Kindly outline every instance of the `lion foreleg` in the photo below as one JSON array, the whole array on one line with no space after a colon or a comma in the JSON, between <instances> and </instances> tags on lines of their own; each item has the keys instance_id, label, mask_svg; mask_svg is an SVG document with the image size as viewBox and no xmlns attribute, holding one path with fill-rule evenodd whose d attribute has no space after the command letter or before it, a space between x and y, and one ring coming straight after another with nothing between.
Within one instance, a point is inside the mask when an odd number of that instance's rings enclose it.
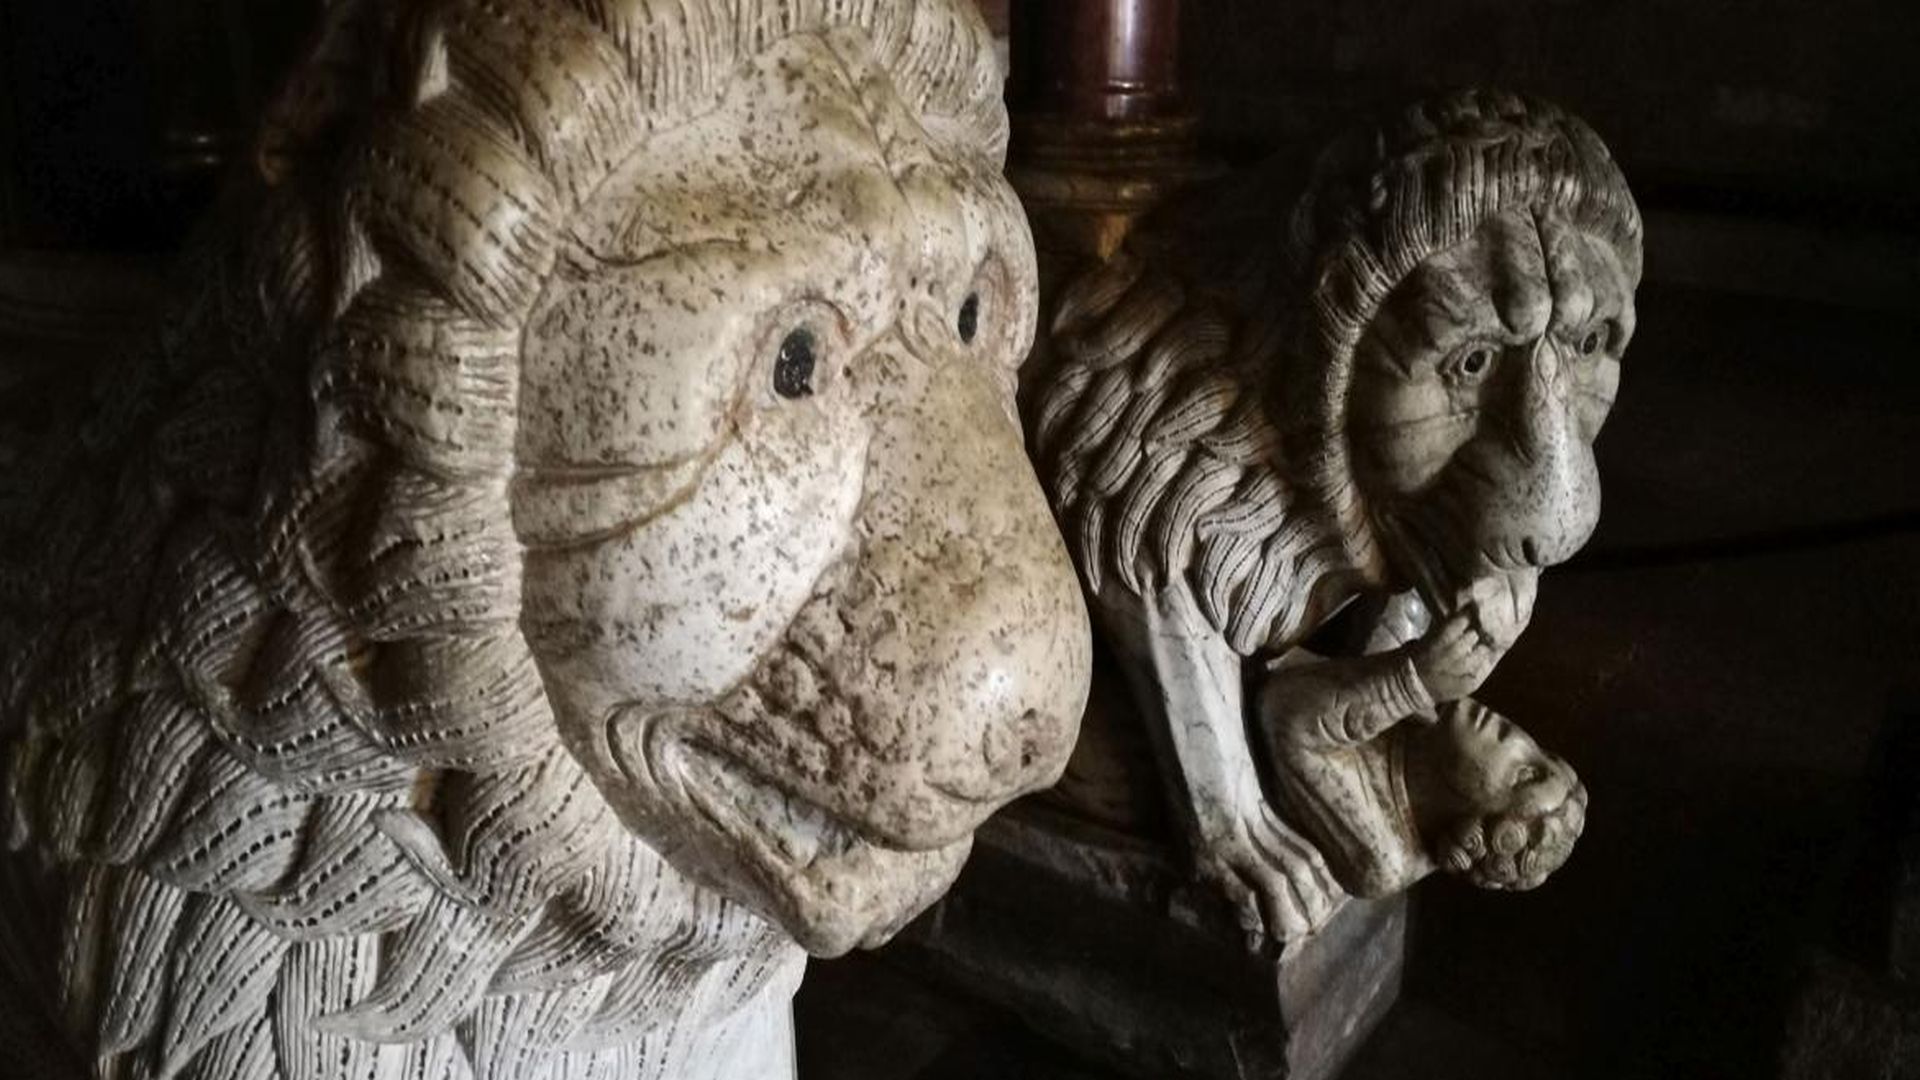
<instances>
[{"instance_id":1,"label":"lion foreleg","mask_svg":"<svg viewBox=\"0 0 1920 1080\"><path fill-rule=\"evenodd\" d=\"M1263 792L1249 743L1240 680L1241 659L1204 619L1187 590L1177 583L1143 599L1138 620L1118 620L1130 627L1127 672L1153 738L1176 816L1182 820L1199 876L1219 886L1238 910L1244 929L1282 940L1303 936L1326 922L1342 897L1318 849L1282 821Z\"/></svg>"}]
</instances>

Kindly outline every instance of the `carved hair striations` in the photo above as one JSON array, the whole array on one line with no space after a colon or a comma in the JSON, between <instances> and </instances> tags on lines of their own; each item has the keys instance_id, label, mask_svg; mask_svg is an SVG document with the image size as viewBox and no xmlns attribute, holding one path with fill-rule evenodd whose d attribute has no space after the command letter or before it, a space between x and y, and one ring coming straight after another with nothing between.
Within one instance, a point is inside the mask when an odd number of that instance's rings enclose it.
<instances>
[{"instance_id":1,"label":"carved hair striations","mask_svg":"<svg viewBox=\"0 0 1920 1080\"><path fill-rule=\"evenodd\" d=\"M1278 435L1267 414L1259 368L1271 362L1272 340L1235 341L1227 315L1205 297L1189 297L1175 278L1125 251L1072 282L1059 302L1051 335L1056 355L1032 408L1036 460L1047 478L1051 500L1092 594L1117 587L1142 596L1183 574L1205 616L1241 654L1254 652L1304 619L1313 583L1340 566L1341 550L1328 521L1288 482L1279 459Z\"/></svg>"},{"instance_id":2,"label":"carved hair striations","mask_svg":"<svg viewBox=\"0 0 1920 1080\"><path fill-rule=\"evenodd\" d=\"M1361 496L1351 479L1346 432L1347 399L1354 351L1377 313L1397 286L1426 259L1471 237L1487 221L1510 209L1563 210L1576 226L1610 243L1635 285L1642 271L1642 220L1622 174L1605 145L1582 120L1541 99L1492 90L1467 90L1417 104L1381 126L1356 132L1332 145L1318 160L1306 192L1295 207L1286 241L1295 313L1275 420L1282 428L1291 473L1340 523L1352 566L1372 566L1378 557Z\"/></svg>"},{"instance_id":3,"label":"carved hair striations","mask_svg":"<svg viewBox=\"0 0 1920 1080\"><path fill-rule=\"evenodd\" d=\"M1184 571L1205 616L1243 655L1296 634L1316 584L1331 572L1378 573L1380 552L1349 470L1345 420L1352 351L1391 292L1422 260L1471 236L1487 220L1512 207L1563 208L1582 227L1612 243L1634 281L1639 278L1641 222L1631 195L1604 145L1584 123L1546 102L1498 92L1470 90L1417 105L1395 120L1337 143L1322 157L1284 235L1270 238L1268 287L1237 324L1208 296L1190 296L1175 276L1127 251L1078 276L1061 295L1052 331L1053 355L1030 408L1037 460L1049 481L1054 505L1095 596L1113 578L1138 595Z\"/></svg>"},{"instance_id":4,"label":"carved hair striations","mask_svg":"<svg viewBox=\"0 0 1920 1080\"><path fill-rule=\"evenodd\" d=\"M1583 830L1588 796L1585 786L1576 780L1567 797L1554 807L1538 814L1500 812L1462 818L1447 829L1441 840L1440 862L1451 872L1466 875L1476 886L1492 889L1525 891L1537 887L1566 862Z\"/></svg>"},{"instance_id":5,"label":"carved hair striations","mask_svg":"<svg viewBox=\"0 0 1920 1080\"><path fill-rule=\"evenodd\" d=\"M843 28L861 31L909 104L937 121L965 124L998 154L1006 134L992 41L970 5L848 0L682 3L665 0L351 0L333 5L317 47L268 118L250 180L183 267L178 308L152 352L112 367L98 389L102 410L0 502L0 645L8 890L22 898L49 881L66 896L42 928L59 955L42 956L25 928L3 950L19 1001L58 974L57 1042L86 1048L88 1063L46 1072L116 1075L130 1057L162 1078L442 1077L671 1076L672 1025L643 1031L636 1017L735 1010L775 977L796 977L774 929L677 875L621 827L559 738L519 622L521 553L511 517L521 325L553 267L576 209L650 136L708 108L740 62L785 36ZM46 1045L21 1018L3 1036L23 1061ZM693 912L664 930L644 918L657 905Z\"/></svg>"}]
</instances>

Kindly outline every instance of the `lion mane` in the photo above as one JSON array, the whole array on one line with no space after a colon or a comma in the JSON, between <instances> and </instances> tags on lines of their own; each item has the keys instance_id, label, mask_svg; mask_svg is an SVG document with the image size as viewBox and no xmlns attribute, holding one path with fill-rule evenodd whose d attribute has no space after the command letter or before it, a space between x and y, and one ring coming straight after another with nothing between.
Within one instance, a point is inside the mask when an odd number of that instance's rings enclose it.
<instances>
[{"instance_id":1,"label":"lion mane","mask_svg":"<svg viewBox=\"0 0 1920 1080\"><path fill-rule=\"evenodd\" d=\"M1230 307L1221 297L1189 286L1178 272L1125 250L1073 281L1056 307L1051 344L1059 358L1032 409L1036 458L1048 479L1052 500L1091 592L1142 597L1181 578L1191 587L1202 615L1243 655L1263 647L1275 625L1292 626L1303 618L1313 582L1342 565L1343 552L1333 523L1288 476L1281 461L1281 440L1260 389L1280 347L1271 326L1255 326L1237 341Z\"/></svg>"},{"instance_id":2,"label":"lion mane","mask_svg":"<svg viewBox=\"0 0 1920 1080\"><path fill-rule=\"evenodd\" d=\"M5 754L0 899L12 914L0 934L0 1052L35 1076L235 1079L675 1076L674 1029L685 1017L724 1015L799 970L782 934L741 907L685 879L622 826L560 740L519 621L521 549L512 518L520 329L557 260L575 210L649 137L712 104L737 64L786 36L857 27L909 102L936 122L966 124L997 152L1006 137L991 39L969 11L883 0L781 0L691 4L642 0L351 0L333 5L314 50L268 118L251 169L181 267L172 313L152 345L100 369L87 415L0 485L0 750Z\"/></svg>"},{"instance_id":3,"label":"lion mane","mask_svg":"<svg viewBox=\"0 0 1920 1080\"><path fill-rule=\"evenodd\" d=\"M1590 127L1550 102L1497 91L1467 90L1440 96L1334 143L1314 164L1304 191L1290 210L1269 190L1256 190L1261 208L1249 221L1233 199L1226 219L1215 219L1194 200L1177 201L1159 215L1173 228L1148 229L1113 257L1078 274L1060 294L1047 344L1053 357L1028 394L1036 458L1090 591L1098 596L1110 577L1138 598L1184 575L1206 620L1243 656L1292 638L1309 610L1315 586L1330 574L1380 580L1383 557L1350 468L1345 404L1353 351L1396 286L1430 255L1461 242L1504 207L1560 208L1618 249L1638 281L1642 222L1619 169ZM1282 157L1276 169L1256 170L1250 186L1267 189L1291 163Z\"/></svg>"}]
</instances>

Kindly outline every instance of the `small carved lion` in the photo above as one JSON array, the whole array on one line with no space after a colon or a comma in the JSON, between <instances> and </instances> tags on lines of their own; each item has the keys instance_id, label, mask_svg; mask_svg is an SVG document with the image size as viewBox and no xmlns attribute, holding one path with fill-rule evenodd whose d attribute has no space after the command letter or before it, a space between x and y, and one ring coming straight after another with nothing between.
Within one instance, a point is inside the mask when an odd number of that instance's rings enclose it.
<instances>
[{"instance_id":1,"label":"small carved lion","mask_svg":"<svg viewBox=\"0 0 1920 1080\"><path fill-rule=\"evenodd\" d=\"M989 812L1060 774L1084 703L1091 653L1083 599L1020 440L1012 381L1034 332L1034 252L1017 201L999 174L1006 124L992 39L967 1L351 0L331 6L323 36L267 125L253 170L182 270L177 301L152 351L103 365L90 413L0 484L0 721L7 854L0 861L0 1048L7 1076L238 1080L760 1079L791 1072L788 1004L803 957L881 942L947 888Z\"/></svg>"},{"instance_id":2,"label":"small carved lion","mask_svg":"<svg viewBox=\"0 0 1920 1080\"><path fill-rule=\"evenodd\" d=\"M1248 928L1286 939L1325 920L1343 895L1318 847L1332 838L1301 834L1276 811L1253 747L1284 744L1304 711L1332 745L1361 746L1401 721L1474 693L1528 622L1539 570L1569 558L1593 532L1601 503L1592 445L1611 406L1634 323L1633 293L1641 272L1641 220L1615 162L1586 124L1541 100L1474 91L1427 102L1338 144L1323 157L1289 218L1262 175L1236 199L1212 194L1177 206L1134 234L1126 249L1067 284L1056 307L1048 359L1029 380L1027 408L1039 463L1105 633L1125 661L1200 873L1237 901ZM1243 658L1294 652L1350 607L1355 620L1404 624L1410 632L1367 654L1328 657L1276 671L1251 709L1243 709ZM1550 812L1576 816L1574 801L1563 798Z\"/></svg>"}]
</instances>

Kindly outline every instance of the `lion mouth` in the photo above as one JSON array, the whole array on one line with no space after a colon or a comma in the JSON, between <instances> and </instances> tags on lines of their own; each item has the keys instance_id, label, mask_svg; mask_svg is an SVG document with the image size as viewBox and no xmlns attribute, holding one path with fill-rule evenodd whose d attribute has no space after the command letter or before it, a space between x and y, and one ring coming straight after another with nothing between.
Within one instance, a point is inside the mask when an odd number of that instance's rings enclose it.
<instances>
[{"instance_id":1,"label":"lion mouth","mask_svg":"<svg viewBox=\"0 0 1920 1080\"><path fill-rule=\"evenodd\" d=\"M1050 639L1055 599L1075 614L1077 593L1034 598L1024 574L975 537L941 531L929 542L902 540L900 521L882 515L885 528L857 529L845 551L825 566L780 632L755 642L756 659L705 695L672 700L630 700L607 715L593 754L607 765L609 795L630 828L649 838L678 866L777 920L816 955L883 939L934 900L958 873L976 828L998 806L1059 776L1072 741L1079 708L1070 682L1044 658L1077 659Z\"/></svg>"},{"instance_id":2,"label":"lion mouth","mask_svg":"<svg viewBox=\"0 0 1920 1080\"><path fill-rule=\"evenodd\" d=\"M732 840L758 848L767 860L802 867L842 854L863 841L858 832L812 801L796 795L765 779L741 762L690 737L684 712L643 714L635 710L620 710L610 719L607 738L613 761L630 783L658 792L675 794L715 831Z\"/></svg>"},{"instance_id":3,"label":"lion mouth","mask_svg":"<svg viewBox=\"0 0 1920 1080\"><path fill-rule=\"evenodd\" d=\"M1389 542L1400 574L1434 614L1443 616L1457 610L1476 582L1491 576L1508 577L1538 572L1538 543L1532 536L1485 538L1476 537L1468 509L1457 500L1438 498L1430 508L1405 507L1383 513L1379 519L1383 535Z\"/></svg>"},{"instance_id":4,"label":"lion mouth","mask_svg":"<svg viewBox=\"0 0 1920 1080\"><path fill-rule=\"evenodd\" d=\"M965 848L971 829L963 829L956 840L911 845L839 814L833 809L768 777L750 759L718 748L705 733L726 722L711 708L644 714L637 710L619 710L607 727L612 760L629 782L657 792L674 794L714 830L757 851L765 862L798 870L829 863L859 848L905 855ZM999 801L928 780L927 787L958 806L998 805Z\"/></svg>"},{"instance_id":5,"label":"lion mouth","mask_svg":"<svg viewBox=\"0 0 1920 1080\"><path fill-rule=\"evenodd\" d=\"M811 597L747 677L713 703L684 711L682 726L688 740L789 797L819 808L881 848L905 851L942 850L970 833L989 812L1055 776L1062 725L1051 712L1010 702L969 709L968 689L927 673L943 666L932 662L892 598L861 559L849 557L822 575Z\"/></svg>"},{"instance_id":6,"label":"lion mouth","mask_svg":"<svg viewBox=\"0 0 1920 1080\"><path fill-rule=\"evenodd\" d=\"M954 737L954 723L926 724L929 696L952 692L924 681L924 663L868 568L847 557L825 572L785 632L733 688L711 702L622 706L605 718L603 751L620 777L630 825L654 837L677 866L755 907L817 955L836 955L854 946L880 944L934 900L959 873L979 820L1051 768L1047 747L1058 727L1040 709L1025 710Z\"/></svg>"},{"instance_id":7,"label":"lion mouth","mask_svg":"<svg viewBox=\"0 0 1920 1080\"><path fill-rule=\"evenodd\" d=\"M673 756L689 803L717 830L757 849L764 862L800 870L841 857L869 841L816 803L782 789L727 756L692 742L682 742Z\"/></svg>"},{"instance_id":8,"label":"lion mouth","mask_svg":"<svg viewBox=\"0 0 1920 1080\"><path fill-rule=\"evenodd\" d=\"M762 837L770 854L800 866L843 853L858 842L900 852L941 850L970 832L976 818L1008 797L1000 790L981 790L971 777L946 777L917 758L927 747L911 736L905 717L910 710L913 656L857 548L829 565L782 635L738 684L712 702L653 708L631 705L608 718L607 739L618 767L633 781L660 791L683 789L696 810L729 835ZM919 788L911 823L887 813L879 791L895 792ZM1030 717L1010 730L1021 733L1041 721ZM1002 755L1031 758L1016 748ZM1019 742L1011 733L995 740Z\"/></svg>"},{"instance_id":9,"label":"lion mouth","mask_svg":"<svg viewBox=\"0 0 1920 1080\"><path fill-rule=\"evenodd\" d=\"M813 800L784 789L737 758L708 745L671 714L643 716L631 712L614 720L609 735L614 762L629 778L653 788L694 825L691 837L684 831L667 853L689 859L682 869L748 904L779 925L812 954L828 957L883 943L942 893L958 873L971 848L971 834L929 850L903 848L874 837Z\"/></svg>"}]
</instances>

